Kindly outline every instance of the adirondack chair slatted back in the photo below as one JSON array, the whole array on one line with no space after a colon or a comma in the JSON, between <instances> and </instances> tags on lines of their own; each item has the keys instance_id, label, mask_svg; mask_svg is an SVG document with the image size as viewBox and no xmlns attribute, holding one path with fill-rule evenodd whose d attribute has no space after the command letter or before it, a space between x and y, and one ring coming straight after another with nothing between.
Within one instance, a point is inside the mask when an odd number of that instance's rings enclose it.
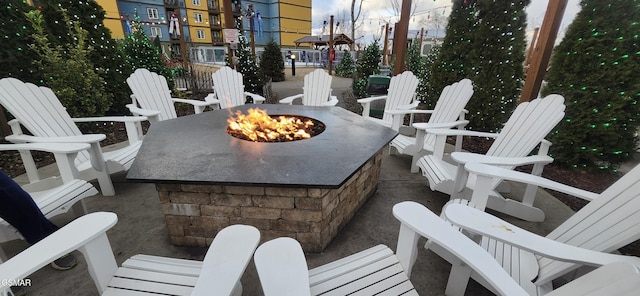
<instances>
[{"instance_id":1,"label":"adirondack chair slatted back","mask_svg":"<svg viewBox=\"0 0 640 296\"><path fill-rule=\"evenodd\" d=\"M606 252L612 252L635 241L640 239L640 165L638 165L572 216L546 236L549 238L561 242L591 250ZM576 265L561 262L542 257L539 261L540 268L539 277L543 277L550 274L574 268Z\"/></svg>"},{"instance_id":2,"label":"adirondack chair slatted back","mask_svg":"<svg viewBox=\"0 0 640 296\"><path fill-rule=\"evenodd\" d=\"M304 76L304 82L302 102L303 105L312 106L321 106L328 101L331 93L331 86L332 76L327 73L321 69L317 69L312 72Z\"/></svg>"},{"instance_id":3,"label":"adirondack chair slatted back","mask_svg":"<svg viewBox=\"0 0 640 296\"><path fill-rule=\"evenodd\" d=\"M447 86L443 90L433 110L433 112L428 121L428 123L447 123L456 121L460 116L473 94L473 86L471 80L467 79L465 79ZM425 144L431 147L435 146L436 135L427 133L425 136Z\"/></svg>"},{"instance_id":4,"label":"adirondack chair slatted back","mask_svg":"<svg viewBox=\"0 0 640 296\"><path fill-rule=\"evenodd\" d=\"M565 105L563 96L558 95L549 95L548 97L535 99L529 102L525 102L518 105L489 149L486 155L505 157L523 157L528 155L551 131L560 121L564 116ZM498 179L494 180L492 188L494 188L502 181ZM510 169L514 167L504 167Z\"/></svg>"},{"instance_id":5,"label":"adirondack chair slatted back","mask_svg":"<svg viewBox=\"0 0 640 296\"><path fill-rule=\"evenodd\" d=\"M130 77L126 80L135 97L135 103L139 104L140 107L144 109L160 111L161 112L158 117L158 120L163 120L172 119L177 117L176 111L173 103L170 90L165 77L156 73L143 68L140 68L130 75Z\"/></svg>"},{"instance_id":6,"label":"adirondack chair slatted back","mask_svg":"<svg viewBox=\"0 0 640 296\"><path fill-rule=\"evenodd\" d=\"M65 108L51 89L44 87L39 87L30 83L26 83L14 78L5 78L0 80L0 102L15 118L19 119L21 124L35 136L44 137L53 137L76 136L83 135L68 113ZM85 151L81 151L76 158L76 164L89 160L90 158L89 152Z\"/></svg>"},{"instance_id":7,"label":"adirondack chair slatted back","mask_svg":"<svg viewBox=\"0 0 640 296\"><path fill-rule=\"evenodd\" d=\"M221 108L229 108L237 106L244 105L246 100L244 94L244 87L242 74L226 66L224 66L212 74L215 93L220 103Z\"/></svg>"},{"instance_id":8,"label":"adirondack chair slatted back","mask_svg":"<svg viewBox=\"0 0 640 296\"><path fill-rule=\"evenodd\" d=\"M408 105L412 103L419 82L418 78L410 71L406 71L391 78L388 91L388 96L385 103L385 111L394 110L398 107ZM383 117L383 121L390 122L392 121L392 115L387 112L384 112Z\"/></svg>"}]
</instances>

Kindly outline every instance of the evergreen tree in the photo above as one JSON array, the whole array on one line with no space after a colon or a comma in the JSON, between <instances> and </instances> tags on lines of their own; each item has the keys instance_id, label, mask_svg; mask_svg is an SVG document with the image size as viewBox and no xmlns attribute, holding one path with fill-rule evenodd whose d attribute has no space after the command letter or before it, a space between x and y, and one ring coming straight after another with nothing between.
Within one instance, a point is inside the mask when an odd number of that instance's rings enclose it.
<instances>
[{"instance_id":1,"label":"evergreen tree","mask_svg":"<svg viewBox=\"0 0 640 296\"><path fill-rule=\"evenodd\" d=\"M60 45L64 48L68 44L74 44L74 40L66 34L66 28L60 16L59 9L66 9L71 21L79 21L82 28L88 32L86 46L91 48L89 59L101 70L98 74L102 77L106 84L106 89L113 94L113 102L110 113L117 114L124 114L129 113L125 107L129 100L130 91L126 83L126 78L133 72L125 68L125 60L116 42L112 37L109 29L104 26L105 12L103 8L93 0L42 0L42 10L46 24L46 31L54 38L50 38L53 45Z\"/></svg>"},{"instance_id":2,"label":"evergreen tree","mask_svg":"<svg viewBox=\"0 0 640 296\"><path fill-rule=\"evenodd\" d=\"M554 93L564 96L567 106L565 118L549 138L553 143L551 152L556 162L579 168L598 169L614 168L619 164L631 158L637 148L637 132L640 127L640 108L638 104L640 97L640 7L640 0L614 1L582 0L582 9L569 27L561 43L555 48L547 78L548 84L542 91L543 95Z\"/></svg>"},{"instance_id":3,"label":"evergreen tree","mask_svg":"<svg viewBox=\"0 0 640 296\"><path fill-rule=\"evenodd\" d=\"M30 11L30 6L23 0L8 0L8 3L0 6L0 14L4 16L0 20L0 37L2 41L2 46L0 46L0 61L2 61L2 67L0 67L0 78L9 77L13 77L25 81L40 84L41 77L32 62L38 58L37 55L28 45L33 43L32 34L35 32L24 14Z\"/></svg>"},{"instance_id":4,"label":"evergreen tree","mask_svg":"<svg viewBox=\"0 0 640 296\"><path fill-rule=\"evenodd\" d=\"M379 65L381 59L382 53L377 40L373 41L375 42L366 47L364 52L362 56L358 59L356 67L356 73L354 78L353 89L355 96L361 98L367 96L366 88L368 81L369 75L380 74Z\"/></svg>"},{"instance_id":5,"label":"evergreen tree","mask_svg":"<svg viewBox=\"0 0 640 296\"><path fill-rule=\"evenodd\" d=\"M420 46L418 38L412 40L412 42L405 56L405 64L406 70L411 71L419 80L419 84L416 90L417 92L417 98L422 101L426 100L425 99L426 93L426 82L427 82L424 78L425 74L427 71L425 68L425 62L420 53Z\"/></svg>"},{"instance_id":6,"label":"evergreen tree","mask_svg":"<svg viewBox=\"0 0 640 296\"><path fill-rule=\"evenodd\" d=\"M426 58L424 59L425 63L424 70L421 77L421 83L418 87L418 97L422 103L425 103L426 109L432 109L434 108L441 91L437 93L432 96L429 92L432 91L431 83L432 77L436 77L432 73L433 68L433 64L435 63L440 51L441 47L440 45L434 45L429 51Z\"/></svg>"},{"instance_id":7,"label":"evergreen tree","mask_svg":"<svg viewBox=\"0 0 640 296\"><path fill-rule=\"evenodd\" d=\"M262 70L265 77L270 77L273 82L279 82L285 80L284 65L284 59L283 59L280 46L272 39L265 45L264 51L262 54L260 62L260 69Z\"/></svg>"},{"instance_id":8,"label":"evergreen tree","mask_svg":"<svg viewBox=\"0 0 640 296\"><path fill-rule=\"evenodd\" d=\"M66 15L66 11L62 9L63 19L68 29L66 34L76 41L65 48L53 45L44 31L45 24L41 12L34 9L28 16L35 32L32 36L35 42L31 47L40 57L35 64L42 73L44 78L43 83L53 91L71 116L76 117L103 116L112 100L111 94L106 92L104 81L95 71L95 67L89 59L90 51L86 47L87 31L81 28L79 22L72 22Z\"/></svg>"},{"instance_id":9,"label":"evergreen tree","mask_svg":"<svg viewBox=\"0 0 640 296\"><path fill-rule=\"evenodd\" d=\"M132 22L132 33L125 38L121 43L120 46L125 58L125 63L124 68L128 73L132 73L139 68L144 68L163 76L167 79L170 89L174 87L172 71L165 63L160 50L148 37L143 28L138 16L137 15L135 21Z\"/></svg>"},{"instance_id":10,"label":"evergreen tree","mask_svg":"<svg viewBox=\"0 0 640 296\"><path fill-rule=\"evenodd\" d=\"M355 67L353 59L351 56L350 52L348 50L344 50L343 55L343 56L340 62L337 66L335 72L336 76L341 77L351 78L355 72Z\"/></svg>"},{"instance_id":11,"label":"evergreen tree","mask_svg":"<svg viewBox=\"0 0 640 296\"><path fill-rule=\"evenodd\" d=\"M446 35L438 60L434 66L430 97L438 96L445 86L465 78L472 79L474 86L474 96L467 106L469 123L468 128L484 131L497 131L509 117L514 108L520 93L523 80L523 66L526 44L525 39L526 17L525 8L531 0L504 1L482 0L455 0Z\"/></svg>"},{"instance_id":12,"label":"evergreen tree","mask_svg":"<svg viewBox=\"0 0 640 296\"><path fill-rule=\"evenodd\" d=\"M262 79L263 75L262 75L260 67L257 66L255 57L251 51L248 41L244 38L239 38L238 47L236 51L237 67L238 72L243 73L243 81L246 91L257 94L262 95L264 83ZM227 59L228 66L233 67Z\"/></svg>"}]
</instances>

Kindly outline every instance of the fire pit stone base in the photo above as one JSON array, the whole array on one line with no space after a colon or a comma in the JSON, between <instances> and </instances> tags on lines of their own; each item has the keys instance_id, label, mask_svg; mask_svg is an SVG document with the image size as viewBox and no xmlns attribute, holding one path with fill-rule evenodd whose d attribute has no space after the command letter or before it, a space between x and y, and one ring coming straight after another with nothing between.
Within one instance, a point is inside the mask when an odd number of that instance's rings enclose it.
<instances>
[{"instance_id":1,"label":"fire pit stone base","mask_svg":"<svg viewBox=\"0 0 640 296\"><path fill-rule=\"evenodd\" d=\"M321 253L325 248L354 215L357 210L374 194L378 183L382 158L382 149L347 180L343 185L336 189L314 188L266 187L178 184L156 184L165 218L171 242L175 245L204 247L210 245L217 232L228 225L237 224L246 224L254 226L261 230L262 241L284 236L294 238L300 242L306 252Z\"/></svg>"}]
</instances>

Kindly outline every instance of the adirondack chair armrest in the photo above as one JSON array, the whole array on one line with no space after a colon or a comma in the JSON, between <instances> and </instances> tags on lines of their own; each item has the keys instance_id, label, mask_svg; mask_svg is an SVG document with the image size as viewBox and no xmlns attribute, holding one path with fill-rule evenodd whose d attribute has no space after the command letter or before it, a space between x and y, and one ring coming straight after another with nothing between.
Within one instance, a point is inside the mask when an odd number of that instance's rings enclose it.
<instances>
[{"instance_id":1,"label":"adirondack chair armrest","mask_svg":"<svg viewBox=\"0 0 640 296\"><path fill-rule=\"evenodd\" d=\"M447 129L459 126L468 124L469 120L460 120L451 122L443 123L417 123L413 126L418 125L421 127L420 130L441 129Z\"/></svg>"},{"instance_id":2,"label":"adirondack chair armrest","mask_svg":"<svg viewBox=\"0 0 640 296\"><path fill-rule=\"evenodd\" d=\"M418 107L418 106L420 102L418 101L416 101L412 103L407 105L397 106L396 109L399 110L412 110Z\"/></svg>"},{"instance_id":3,"label":"adirondack chair armrest","mask_svg":"<svg viewBox=\"0 0 640 296\"><path fill-rule=\"evenodd\" d=\"M522 229L514 225L502 220L497 217L472 207L462 204L450 203L443 210L445 219L454 225L472 233L488 237L536 254L556 260L573 263L582 264L590 266L600 266L617 262L626 262L634 265L640 268L640 258L632 256L626 256L594 251L566 244L550 239L546 238ZM535 281L544 283L544 279L539 278Z\"/></svg>"},{"instance_id":4,"label":"adirondack chair armrest","mask_svg":"<svg viewBox=\"0 0 640 296\"><path fill-rule=\"evenodd\" d=\"M493 257L472 240L457 230L444 220L422 205L411 201L404 201L393 206L393 215L401 222L401 226L396 254L407 275L411 276L411 268L417 256L417 244L419 235L424 237L446 249L472 268L486 280L502 295L528 295L495 260Z\"/></svg>"},{"instance_id":5,"label":"adirondack chair armrest","mask_svg":"<svg viewBox=\"0 0 640 296\"><path fill-rule=\"evenodd\" d=\"M172 101L175 102L180 103L184 103L196 106L201 106L205 107L211 105L212 103L204 101L189 99L172 98Z\"/></svg>"},{"instance_id":6,"label":"adirondack chair armrest","mask_svg":"<svg viewBox=\"0 0 640 296\"><path fill-rule=\"evenodd\" d=\"M546 155L535 155L523 157L502 157L490 156L482 154L473 153L469 152L452 152L451 156L453 160L461 164L471 163L474 162L492 165L519 166L531 164L547 164L553 162L553 158Z\"/></svg>"},{"instance_id":7,"label":"adirondack chair armrest","mask_svg":"<svg viewBox=\"0 0 640 296\"><path fill-rule=\"evenodd\" d=\"M299 94L295 95L287 97L284 98L279 101L280 104L287 104L291 105L293 102L293 101L297 99L301 99L303 96L303 94Z\"/></svg>"},{"instance_id":8,"label":"adirondack chair armrest","mask_svg":"<svg viewBox=\"0 0 640 296\"><path fill-rule=\"evenodd\" d=\"M395 110L390 110L386 111L388 114L395 115L417 114L429 114L433 113L433 110L420 110L410 109L412 110L404 109L397 109Z\"/></svg>"},{"instance_id":9,"label":"adirondack chair armrest","mask_svg":"<svg viewBox=\"0 0 640 296\"><path fill-rule=\"evenodd\" d=\"M215 91L211 93L210 93L206 96L205 96L204 100L207 102L211 103L212 105L217 104L219 105L220 103L219 99L217 99L217 95L216 95Z\"/></svg>"},{"instance_id":10,"label":"adirondack chair armrest","mask_svg":"<svg viewBox=\"0 0 640 296\"><path fill-rule=\"evenodd\" d=\"M248 92L244 92L245 96L250 96L253 100L255 104L260 104L267 100L267 99L260 95Z\"/></svg>"},{"instance_id":11,"label":"adirondack chair armrest","mask_svg":"<svg viewBox=\"0 0 640 296\"><path fill-rule=\"evenodd\" d=\"M599 194L570 186L538 176L526 173L510 170L495 166L481 163L474 163L465 163L465 169L471 173L486 176L535 185L544 188L553 190L567 194L589 201L595 199Z\"/></svg>"},{"instance_id":12,"label":"adirondack chair armrest","mask_svg":"<svg viewBox=\"0 0 640 296\"><path fill-rule=\"evenodd\" d=\"M322 104L324 106L336 106L339 101L336 96L331 95L330 98L330 100Z\"/></svg>"},{"instance_id":13,"label":"adirondack chair armrest","mask_svg":"<svg viewBox=\"0 0 640 296\"><path fill-rule=\"evenodd\" d=\"M359 99L356 101L361 104L365 104L370 103L377 100L386 100L388 96L386 95L382 96L378 96L370 97Z\"/></svg>"},{"instance_id":14,"label":"adirondack chair armrest","mask_svg":"<svg viewBox=\"0 0 640 296\"><path fill-rule=\"evenodd\" d=\"M103 140L106 139L106 135L102 134L89 134L85 135L74 136L56 137L40 137L28 135L10 135L5 137L5 139L14 143L98 143Z\"/></svg>"},{"instance_id":15,"label":"adirondack chair armrest","mask_svg":"<svg viewBox=\"0 0 640 296\"><path fill-rule=\"evenodd\" d=\"M115 122L132 123L145 121L148 119L147 118L140 116L107 116L105 117L95 117L77 118L73 118L71 119L75 122Z\"/></svg>"},{"instance_id":16,"label":"adirondack chair armrest","mask_svg":"<svg viewBox=\"0 0 640 296\"><path fill-rule=\"evenodd\" d=\"M240 280L260 241L260 233L258 229L252 226L237 224L225 228L216 235L204 258L202 270L192 293L192 295L241 295L241 289Z\"/></svg>"},{"instance_id":17,"label":"adirondack chair armrest","mask_svg":"<svg viewBox=\"0 0 640 296\"><path fill-rule=\"evenodd\" d=\"M124 122L128 140L130 145L137 142L141 140L142 138L141 130L138 129L139 124L144 121L149 119L145 116L108 116L104 117L75 118L71 119L75 122Z\"/></svg>"},{"instance_id":18,"label":"adirondack chair armrest","mask_svg":"<svg viewBox=\"0 0 640 296\"><path fill-rule=\"evenodd\" d=\"M161 113L160 111L156 110L143 109L136 106L132 104L127 104L126 106L132 114L151 118L156 117Z\"/></svg>"},{"instance_id":19,"label":"adirondack chair armrest","mask_svg":"<svg viewBox=\"0 0 640 296\"><path fill-rule=\"evenodd\" d=\"M104 212L95 212L84 215L68 224L0 265L0 272L4 279L18 280L23 279L44 266L64 255L79 248L88 263L90 273L96 284L102 280L106 286L106 279L111 279L117 268L116 262L110 245L106 236L106 231L113 227L117 221L117 217L114 213Z\"/></svg>"},{"instance_id":20,"label":"adirondack chair armrest","mask_svg":"<svg viewBox=\"0 0 640 296\"><path fill-rule=\"evenodd\" d=\"M469 130L447 129L428 129L427 127L426 132L434 135L455 136L459 135L464 136L484 137L488 138L495 138L499 135L497 133L483 132L473 131ZM425 129L421 128L424 123L416 123L412 125L417 129Z\"/></svg>"},{"instance_id":21,"label":"adirondack chair armrest","mask_svg":"<svg viewBox=\"0 0 640 296\"><path fill-rule=\"evenodd\" d=\"M60 153L64 154L69 153L76 153L90 148L90 144L76 143L65 144L57 143L26 143L22 144L0 144L0 151L25 150L34 150L47 152L54 153Z\"/></svg>"}]
</instances>

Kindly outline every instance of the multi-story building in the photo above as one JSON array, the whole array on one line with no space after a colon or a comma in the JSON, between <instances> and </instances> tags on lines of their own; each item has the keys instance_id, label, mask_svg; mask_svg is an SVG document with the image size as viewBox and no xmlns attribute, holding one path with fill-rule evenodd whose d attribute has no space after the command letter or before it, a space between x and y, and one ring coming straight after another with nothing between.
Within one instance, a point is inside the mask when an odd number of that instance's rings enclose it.
<instances>
[{"instance_id":1,"label":"multi-story building","mask_svg":"<svg viewBox=\"0 0 640 296\"><path fill-rule=\"evenodd\" d=\"M181 36L189 46L208 45L224 45L223 29L226 28L224 13L224 3L230 3L235 22L234 26L240 29L248 39L252 27L256 45L264 45L272 39L283 46L294 46L294 40L311 34L311 0L262 0L258 1L226 0L98 0L104 7L115 1L119 10L122 32L127 33L127 22L132 21L137 14L149 36L160 37L161 42L173 44L170 48L175 49L175 43ZM176 33L176 29L170 30L173 21L173 28L177 27L176 22L181 24L180 37ZM118 31L114 27L111 32ZM108 27L112 29L111 22Z\"/></svg>"}]
</instances>

